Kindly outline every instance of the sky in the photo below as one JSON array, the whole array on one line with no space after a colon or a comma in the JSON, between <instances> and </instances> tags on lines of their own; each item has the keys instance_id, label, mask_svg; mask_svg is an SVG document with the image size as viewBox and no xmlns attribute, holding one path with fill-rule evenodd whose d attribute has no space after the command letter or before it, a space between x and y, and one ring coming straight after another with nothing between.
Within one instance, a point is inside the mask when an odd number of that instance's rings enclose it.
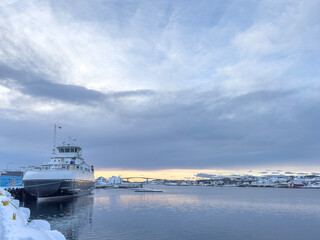
<instances>
[{"instance_id":1,"label":"sky","mask_svg":"<svg viewBox=\"0 0 320 240\"><path fill-rule=\"evenodd\" d=\"M320 172L320 139L319 134L320 110L320 14L320 2L316 0L301 1L287 0L278 1L230 0L180 0L175 1L133 0L24 1L2 0L0 4L0 168L16 168L29 165L39 165L50 158L53 144L53 127L55 123L62 127L57 133L57 141L61 142L73 138L82 146L85 159L105 176L113 171L152 176L161 172L171 176L175 172L185 172L188 177L195 177L199 174L216 174L220 172L240 173L275 171Z\"/></svg>"}]
</instances>

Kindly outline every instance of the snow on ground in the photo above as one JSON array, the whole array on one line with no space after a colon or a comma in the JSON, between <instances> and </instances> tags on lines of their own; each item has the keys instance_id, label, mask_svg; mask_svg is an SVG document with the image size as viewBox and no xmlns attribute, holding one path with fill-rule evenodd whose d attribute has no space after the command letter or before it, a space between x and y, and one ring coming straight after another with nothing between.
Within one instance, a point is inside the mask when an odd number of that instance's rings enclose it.
<instances>
[{"instance_id":1,"label":"snow on ground","mask_svg":"<svg viewBox=\"0 0 320 240\"><path fill-rule=\"evenodd\" d=\"M19 207L19 200L16 200L11 197L10 193L6 191L2 188L0 188L0 239L3 240L66 240L66 238L59 232L55 230L51 230L50 225L47 221L41 220L34 220L30 222L28 221L30 216L30 209L26 208Z\"/></svg>"}]
</instances>

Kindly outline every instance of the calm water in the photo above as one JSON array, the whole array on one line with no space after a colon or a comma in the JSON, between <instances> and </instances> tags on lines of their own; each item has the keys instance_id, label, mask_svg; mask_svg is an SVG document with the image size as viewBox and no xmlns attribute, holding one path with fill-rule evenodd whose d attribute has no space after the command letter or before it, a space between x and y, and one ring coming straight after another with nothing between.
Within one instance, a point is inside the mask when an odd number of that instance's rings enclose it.
<instances>
[{"instance_id":1,"label":"calm water","mask_svg":"<svg viewBox=\"0 0 320 240\"><path fill-rule=\"evenodd\" d=\"M251 239L258 240L274 240L278 239L285 240L318 239L320 234L320 190L259 188L209 187L182 187L156 186L157 189L163 189L164 193L137 193L130 190L112 189L99 189L89 196L65 200L61 202L51 201L43 201L25 205L31 209L32 219L45 219L50 222L52 228L60 231L69 239L76 240L80 239L145 240L184 239L247 240Z\"/></svg>"}]
</instances>

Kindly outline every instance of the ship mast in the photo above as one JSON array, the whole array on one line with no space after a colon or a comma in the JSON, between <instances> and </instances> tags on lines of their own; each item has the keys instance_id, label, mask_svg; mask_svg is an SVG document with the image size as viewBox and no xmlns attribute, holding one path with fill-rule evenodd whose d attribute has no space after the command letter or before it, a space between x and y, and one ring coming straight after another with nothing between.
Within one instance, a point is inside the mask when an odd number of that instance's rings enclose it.
<instances>
[{"instance_id":1,"label":"ship mast","mask_svg":"<svg viewBox=\"0 0 320 240\"><path fill-rule=\"evenodd\" d=\"M54 124L54 132L53 147L53 155L57 154L55 153L56 143L56 124Z\"/></svg>"},{"instance_id":2,"label":"ship mast","mask_svg":"<svg viewBox=\"0 0 320 240\"><path fill-rule=\"evenodd\" d=\"M54 124L54 132L53 147L53 155L57 154L56 153L56 140L57 130L57 126L60 130L62 127L57 125L58 124Z\"/></svg>"}]
</instances>

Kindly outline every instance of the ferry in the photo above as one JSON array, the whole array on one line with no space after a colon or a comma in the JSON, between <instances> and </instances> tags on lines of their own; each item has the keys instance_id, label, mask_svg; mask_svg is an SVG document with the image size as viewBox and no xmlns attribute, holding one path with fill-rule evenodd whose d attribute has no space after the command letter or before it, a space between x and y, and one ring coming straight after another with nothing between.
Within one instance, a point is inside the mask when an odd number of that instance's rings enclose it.
<instances>
[{"instance_id":1,"label":"ferry","mask_svg":"<svg viewBox=\"0 0 320 240\"><path fill-rule=\"evenodd\" d=\"M24 190L36 198L67 196L76 196L87 195L91 193L95 186L94 171L94 167L88 165L82 157L82 148L74 143L64 143L55 149L54 150L53 155L48 163L42 164L40 169L29 170L24 174L23 181Z\"/></svg>"}]
</instances>

